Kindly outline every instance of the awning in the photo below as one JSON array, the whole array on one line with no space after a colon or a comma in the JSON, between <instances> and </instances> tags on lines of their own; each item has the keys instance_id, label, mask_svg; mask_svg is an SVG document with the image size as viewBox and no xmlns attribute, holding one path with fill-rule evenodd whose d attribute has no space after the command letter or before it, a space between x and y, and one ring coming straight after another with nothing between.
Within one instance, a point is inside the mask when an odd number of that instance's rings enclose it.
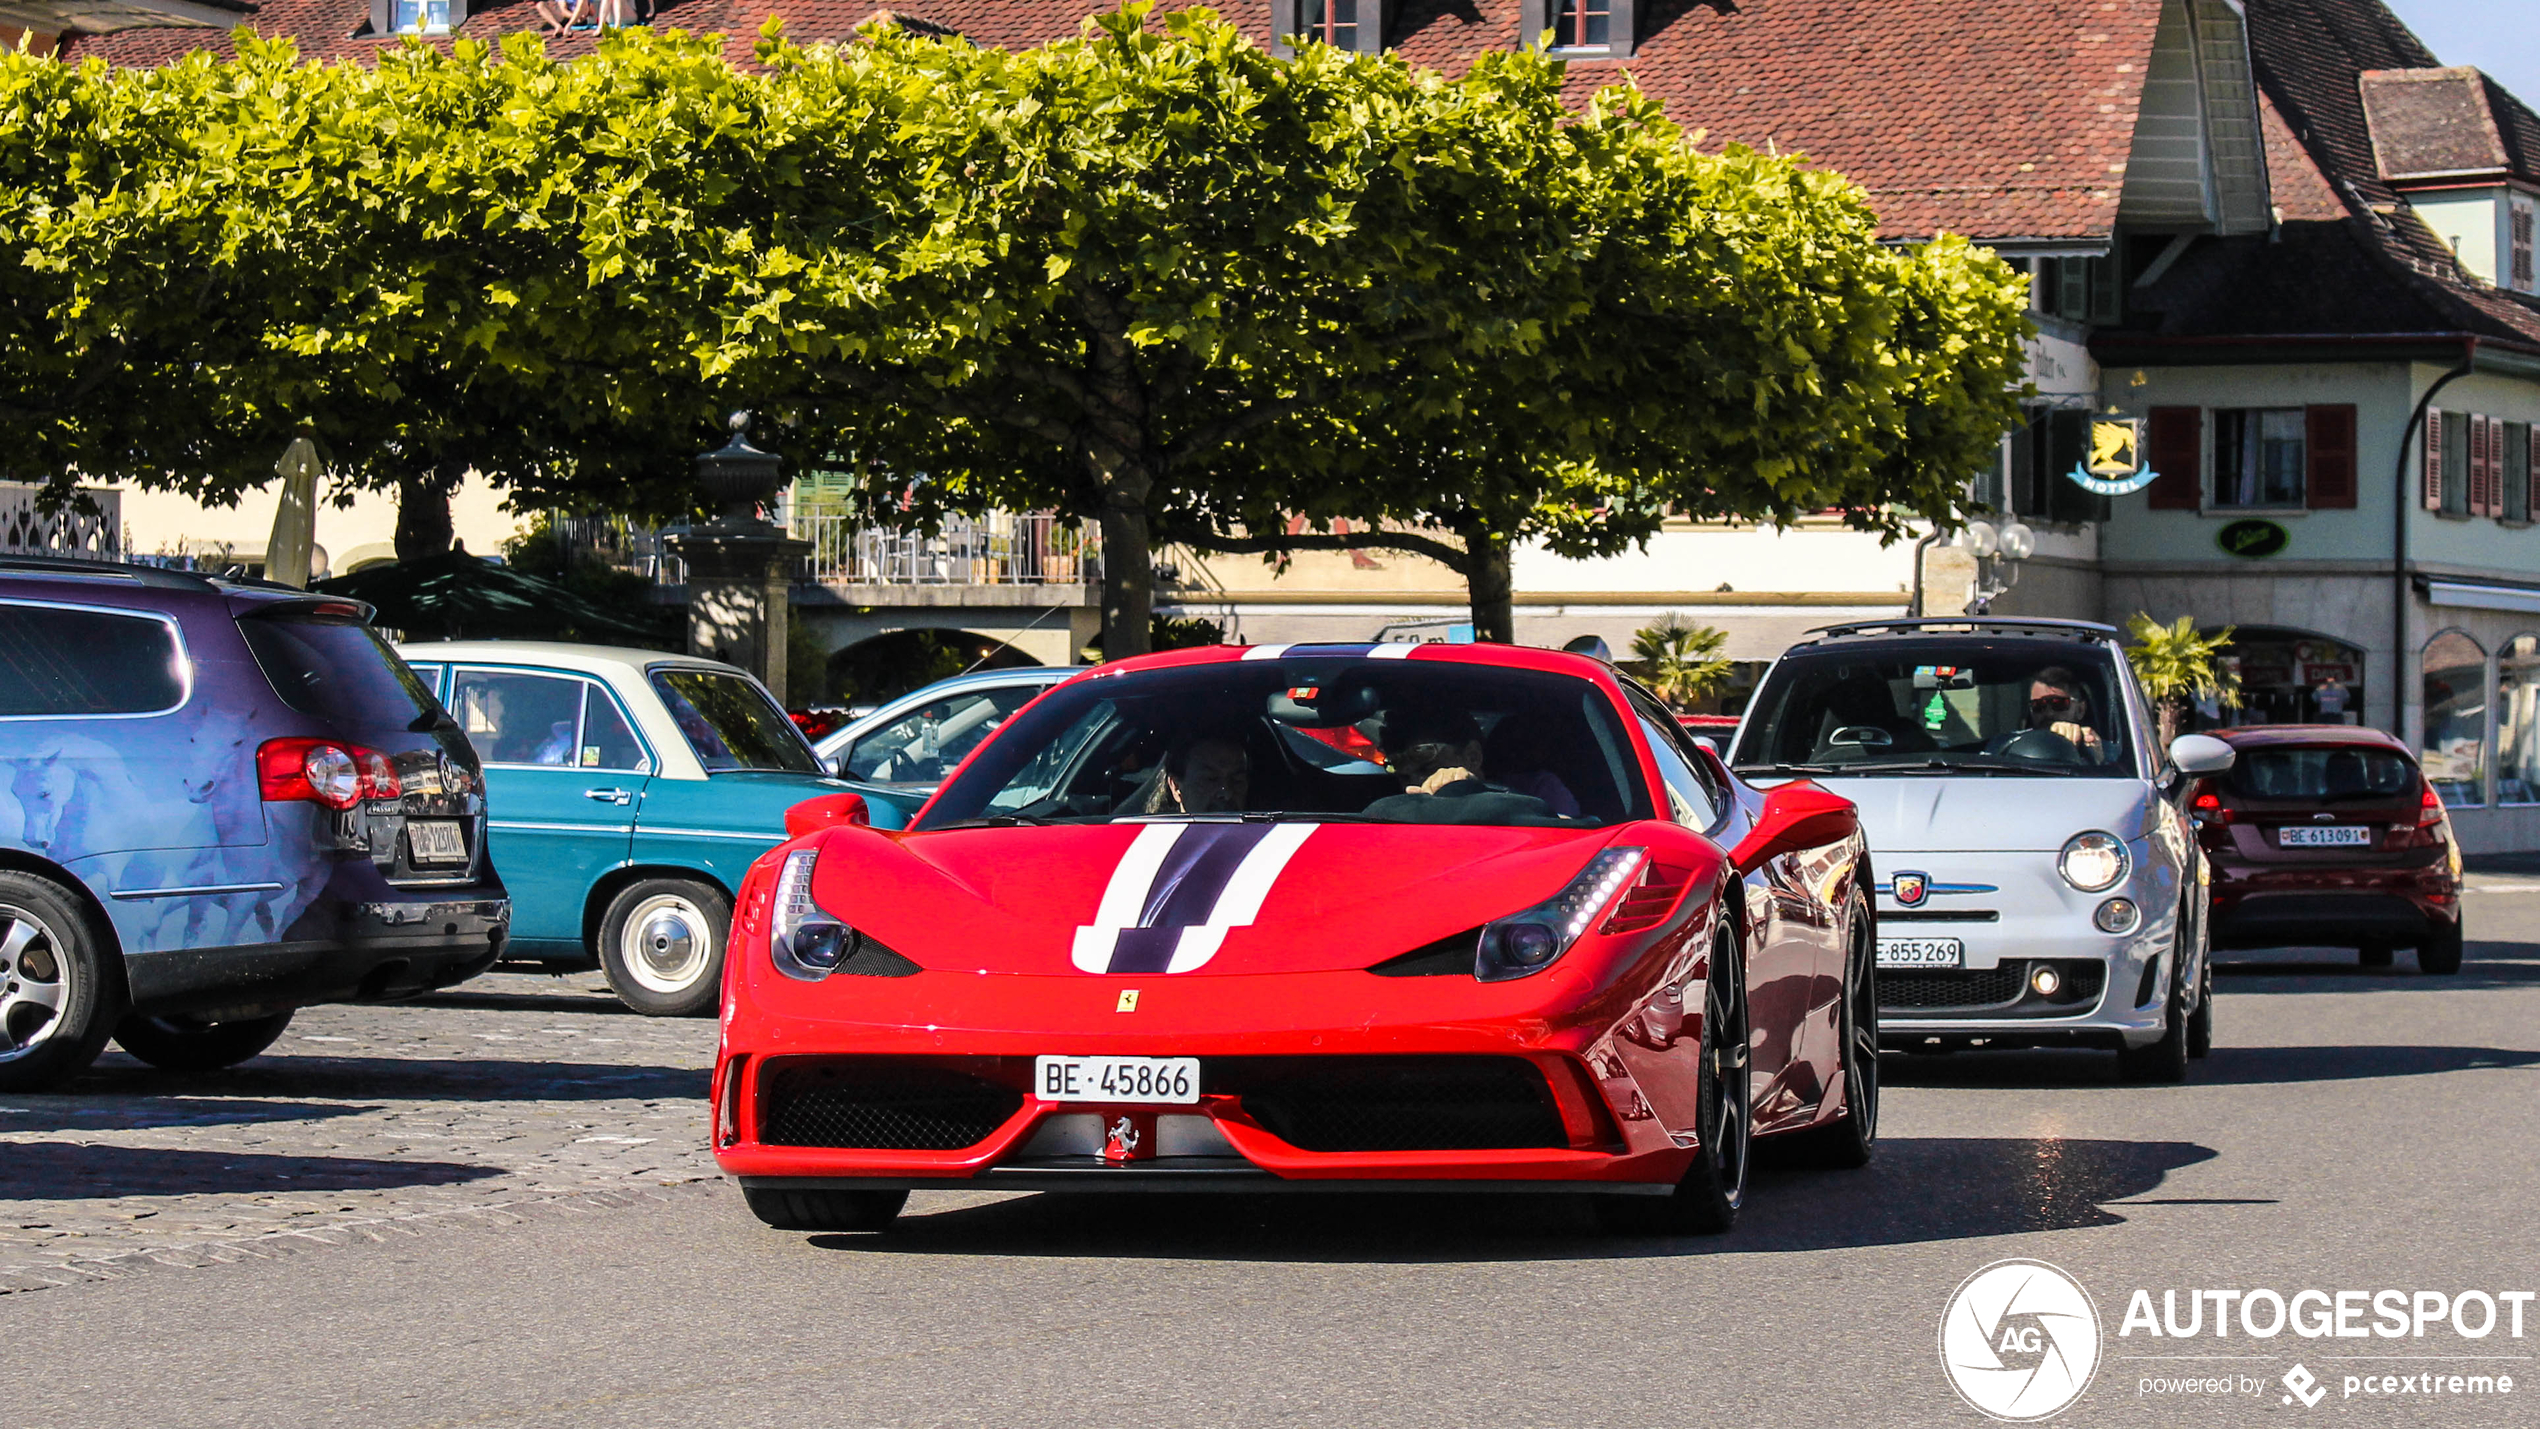
<instances>
[{"instance_id":1,"label":"awning","mask_svg":"<svg viewBox=\"0 0 2540 1429\"><path fill-rule=\"evenodd\" d=\"M2432 580L2425 586L2428 602L2436 606L2529 613L2540 613L2540 589Z\"/></svg>"}]
</instances>

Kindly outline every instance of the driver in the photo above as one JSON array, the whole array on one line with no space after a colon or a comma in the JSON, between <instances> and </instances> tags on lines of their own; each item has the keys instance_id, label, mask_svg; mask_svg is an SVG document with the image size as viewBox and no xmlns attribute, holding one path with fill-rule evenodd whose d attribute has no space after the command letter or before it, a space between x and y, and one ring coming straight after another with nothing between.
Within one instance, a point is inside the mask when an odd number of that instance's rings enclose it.
<instances>
[{"instance_id":1,"label":"driver","mask_svg":"<svg viewBox=\"0 0 2540 1429\"><path fill-rule=\"evenodd\" d=\"M2083 681L2066 667L2049 666L2032 675L2027 706L2027 728L2049 731L2069 741L2093 762L2104 760L2107 752L2101 736L2093 725L2091 704Z\"/></svg>"},{"instance_id":2,"label":"driver","mask_svg":"<svg viewBox=\"0 0 2540 1429\"><path fill-rule=\"evenodd\" d=\"M1549 824L1560 822L1553 806L1544 799L1490 779L1484 765L1484 737L1475 719L1461 712L1414 711L1386 717L1383 732L1389 767L1404 784L1404 792L1371 802L1363 812L1372 817L1410 823Z\"/></svg>"},{"instance_id":3,"label":"driver","mask_svg":"<svg viewBox=\"0 0 2540 1429\"><path fill-rule=\"evenodd\" d=\"M1163 759L1161 774L1141 803L1140 814L1198 814L1236 812L1245 808L1249 786L1249 761L1238 738L1222 733L1197 735L1170 748Z\"/></svg>"}]
</instances>

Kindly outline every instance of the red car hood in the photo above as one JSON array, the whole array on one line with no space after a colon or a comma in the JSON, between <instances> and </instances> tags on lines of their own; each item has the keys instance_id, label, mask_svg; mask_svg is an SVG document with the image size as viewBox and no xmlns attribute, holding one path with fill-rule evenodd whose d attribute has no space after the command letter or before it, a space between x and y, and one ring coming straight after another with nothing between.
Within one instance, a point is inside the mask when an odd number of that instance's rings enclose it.
<instances>
[{"instance_id":1,"label":"red car hood","mask_svg":"<svg viewBox=\"0 0 2540 1429\"><path fill-rule=\"evenodd\" d=\"M1564 887L1618 830L1287 823L1179 822L978 829L911 834L846 827L827 837L814 880L821 906L931 970L1034 974L1252 974L1361 968L1543 901Z\"/></svg>"}]
</instances>

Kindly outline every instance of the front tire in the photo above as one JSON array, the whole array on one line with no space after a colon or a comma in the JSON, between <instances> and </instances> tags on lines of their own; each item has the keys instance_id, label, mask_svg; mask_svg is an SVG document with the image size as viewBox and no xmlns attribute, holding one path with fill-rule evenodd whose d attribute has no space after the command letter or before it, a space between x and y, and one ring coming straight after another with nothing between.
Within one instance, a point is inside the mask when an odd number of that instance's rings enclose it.
<instances>
[{"instance_id":1,"label":"front tire","mask_svg":"<svg viewBox=\"0 0 2540 1429\"><path fill-rule=\"evenodd\" d=\"M127 1016L116 1028L113 1039L131 1055L155 1067L171 1072L207 1072L230 1067L259 1055L276 1041L294 1018L292 1010L269 1016L213 1023L182 1016Z\"/></svg>"},{"instance_id":2,"label":"front tire","mask_svg":"<svg viewBox=\"0 0 2540 1429\"><path fill-rule=\"evenodd\" d=\"M687 879L646 879L617 893L600 922L598 956L604 975L621 1001L637 1012L653 1016L690 1016L713 1012L717 1006L731 915L730 901L717 887Z\"/></svg>"},{"instance_id":3,"label":"front tire","mask_svg":"<svg viewBox=\"0 0 2540 1429\"><path fill-rule=\"evenodd\" d=\"M2438 926L2417 948L2416 954L2420 973L2435 975L2455 975L2462 967L2464 947L2464 931L2459 921Z\"/></svg>"},{"instance_id":4,"label":"front tire","mask_svg":"<svg viewBox=\"0 0 2540 1429\"><path fill-rule=\"evenodd\" d=\"M1706 984L1705 1011L1699 1049L1697 1147L1694 1162L1671 1195L1660 1197L1605 1196L1598 1201L1599 1218L1606 1230L1626 1234L1673 1235L1716 1235L1730 1230L1745 1193L1753 1124L1749 1026L1744 971L1734 938L1723 932L1715 943Z\"/></svg>"},{"instance_id":5,"label":"front tire","mask_svg":"<svg viewBox=\"0 0 2540 1429\"><path fill-rule=\"evenodd\" d=\"M2120 1079L2130 1083L2155 1084L2179 1084L2187 1080L2189 1061L2189 1017L2185 1002L2185 979L2174 965L2171 976L2169 992L2164 1001L2164 1024L2160 1039L2144 1046L2123 1048L2117 1053Z\"/></svg>"},{"instance_id":6,"label":"front tire","mask_svg":"<svg viewBox=\"0 0 2540 1429\"><path fill-rule=\"evenodd\" d=\"M776 1229L804 1232L838 1232L877 1231L886 1228L902 1211L910 1194L906 1191L752 1188L743 1188L743 1197L750 1211L765 1224Z\"/></svg>"},{"instance_id":7,"label":"front tire","mask_svg":"<svg viewBox=\"0 0 2540 1429\"><path fill-rule=\"evenodd\" d=\"M70 892L47 878L16 872L0 872L0 1091L29 1092L49 1089L88 1067L101 1052L121 1012L123 996L115 952L86 909Z\"/></svg>"},{"instance_id":8,"label":"front tire","mask_svg":"<svg viewBox=\"0 0 2540 1429\"><path fill-rule=\"evenodd\" d=\"M1796 1135L1789 1140L1795 1154L1807 1163L1831 1169L1854 1169L1871 1161L1876 1145L1880 1078L1875 921L1867 898L1856 895L1851 915L1844 986L1838 1017L1844 1097L1843 1112L1836 1120Z\"/></svg>"}]
</instances>

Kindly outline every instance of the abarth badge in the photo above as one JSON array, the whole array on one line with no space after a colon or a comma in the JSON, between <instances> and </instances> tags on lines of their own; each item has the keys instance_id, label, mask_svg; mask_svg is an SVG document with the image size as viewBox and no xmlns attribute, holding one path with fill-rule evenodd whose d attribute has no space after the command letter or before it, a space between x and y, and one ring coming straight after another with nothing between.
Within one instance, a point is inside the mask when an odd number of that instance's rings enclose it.
<instances>
[{"instance_id":1,"label":"abarth badge","mask_svg":"<svg viewBox=\"0 0 2540 1429\"><path fill-rule=\"evenodd\" d=\"M1901 906L1911 908L1924 903L1928 893L1927 875L1920 872L1900 872L1893 877L1893 894L1896 902Z\"/></svg>"}]
</instances>

